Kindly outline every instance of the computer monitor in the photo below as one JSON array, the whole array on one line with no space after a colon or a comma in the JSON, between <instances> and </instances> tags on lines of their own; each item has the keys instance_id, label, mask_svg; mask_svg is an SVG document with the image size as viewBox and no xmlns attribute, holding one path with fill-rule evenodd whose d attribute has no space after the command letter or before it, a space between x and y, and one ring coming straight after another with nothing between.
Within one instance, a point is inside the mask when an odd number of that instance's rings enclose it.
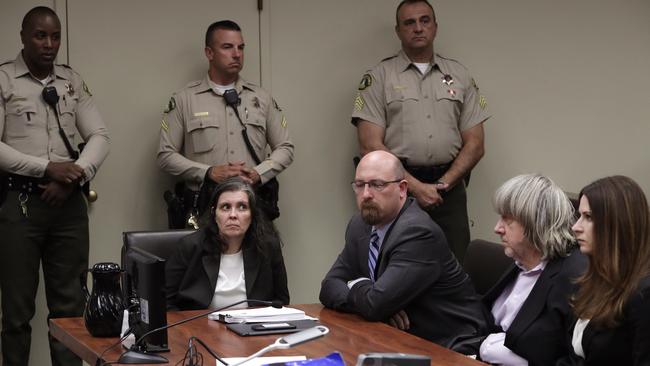
<instances>
[{"instance_id":1,"label":"computer monitor","mask_svg":"<svg viewBox=\"0 0 650 366\"><path fill-rule=\"evenodd\" d=\"M130 247L126 249L125 261L123 265L125 272L125 281L124 285L127 296L125 300L129 309L129 325L133 330L136 340L146 333L150 331L167 325L166 312L165 271L165 260L138 247ZM169 351L166 329L147 336L140 344L135 346L147 352L158 352Z\"/></svg>"}]
</instances>

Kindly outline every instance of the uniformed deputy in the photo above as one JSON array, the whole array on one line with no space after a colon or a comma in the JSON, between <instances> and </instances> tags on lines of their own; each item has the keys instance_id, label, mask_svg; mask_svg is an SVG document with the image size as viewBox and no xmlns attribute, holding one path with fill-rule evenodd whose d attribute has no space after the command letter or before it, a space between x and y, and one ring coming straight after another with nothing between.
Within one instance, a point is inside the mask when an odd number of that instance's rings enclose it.
<instances>
[{"instance_id":1,"label":"uniformed deputy","mask_svg":"<svg viewBox=\"0 0 650 366\"><path fill-rule=\"evenodd\" d=\"M89 92L80 75L67 66L54 65L60 42L61 29L59 20L54 11L46 7L36 7L29 11L23 19L21 34L23 49L14 61L0 65L0 172L6 195L0 206L0 231L2 238L0 249L0 263L2 306L2 344L3 366L28 365L31 337L30 321L35 313L35 297L38 285L39 266L42 261L49 318L80 316L83 311L83 299L79 283L79 275L88 265L89 241L87 207L79 186L93 178L108 153L109 147L108 133ZM52 365L81 365L81 360L50 336ZM77 132L87 144L78 158L72 158L59 131L59 122L67 138L72 143ZM55 110L44 101L42 91L46 86L55 88L59 97Z\"/></svg>"},{"instance_id":2,"label":"uniformed deputy","mask_svg":"<svg viewBox=\"0 0 650 366\"><path fill-rule=\"evenodd\" d=\"M268 92L258 86L246 81L239 76L244 60L244 44L240 27L234 22L226 20L213 23L206 31L205 54L209 62L208 75L202 80L193 82L173 95L163 116L157 160L163 170L184 180L191 196L186 198L186 206L194 207L198 191L205 176L217 183L229 177L240 176L253 185L263 185L290 165L293 160L294 144L290 141L286 118L281 109ZM230 89L235 89L241 100L237 108L239 119L231 106L227 106L223 93ZM244 124L254 152L261 161L258 165L247 148L242 135ZM270 156L266 155L267 144L271 150Z\"/></svg>"},{"instance_id":3,"label":"uniformed deputy","mask_svg":"<svg viewBox=\"0 0 650 366\"><path fill-rule=\"evenodd\" d=\"M375 150L388 150L400 158L409 172L407 176L409 192L441 227L445 233L452 250L461 263L470 238L466 204L465 179L484 154L483 142L484 138L482 123L489 118L485 100L478 92L478 88L465 67L456 61L442 57L434 53L433 44L437 28L434 11L426 0L405 0L400 3L396 12L396 33L402 44L402 49L398 54L383 61L362 77L354 103L352 121L357 127L360 149L362 154Z\"/></svg>"}]
</instances>

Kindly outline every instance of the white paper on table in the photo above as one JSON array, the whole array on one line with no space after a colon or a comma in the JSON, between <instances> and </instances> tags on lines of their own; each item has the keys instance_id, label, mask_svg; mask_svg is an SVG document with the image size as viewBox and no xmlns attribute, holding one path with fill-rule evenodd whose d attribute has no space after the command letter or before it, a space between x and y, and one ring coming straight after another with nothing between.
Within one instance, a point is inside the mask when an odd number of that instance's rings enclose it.
<instances>
[{"instance_id":1,"label":"white paper on table","mask_svg":"<svg viewBox=\"0 0 650 366\"><path fill-rule=\"evenodd\" d=\"M268 364L285 362L306 360L306 356L280 356L276 357L258 357L247 362L240 366L259 366ZM240 361L246 357L232 357L230 358L224 358L225 361L230 364L233 364ZM216 359L216 366L226 366L220 362Z\"/></svg>"},{"instance_id":2,"label":"white paper on table","mask_svg":"<svg viewBox=\"0 0 650 366\"><path fill-rule=\"evenodd\" d=\"M283 322L307 319L315 319L308 316L301 310L288 307L276 308L270 307L223 311L211 313L208 318L212 320L216 320L227 323L250 323L273 322Z\"/></svg>"}]
</instances>

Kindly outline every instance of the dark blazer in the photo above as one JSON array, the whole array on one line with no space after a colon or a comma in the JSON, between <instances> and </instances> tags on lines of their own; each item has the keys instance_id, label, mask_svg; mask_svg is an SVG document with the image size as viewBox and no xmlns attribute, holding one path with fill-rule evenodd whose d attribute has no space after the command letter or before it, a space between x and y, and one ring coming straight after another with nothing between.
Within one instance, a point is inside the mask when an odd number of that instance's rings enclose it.
<instances>
[{"instance_id":1,"label":"dark blazer","mask_svg":"<svg viewBox=\"0 0 650 366\"><path fill-rule=\"evenodd\" d=\"M570 297L578 289L573 281L585 271L588 261L587 257L576 249L567 257L562 257L549 261L534 286L511 325L506 333L505 346L529 362L529 365L552 365L561 357L569 352L564 336L574 320L572 309L569 303ZM509 270L485 296L483 300L490 318L493 328L489 333L499 333L504 331L495 324L491 311L494 302L508 285L515 280L520 270L514 263Z\"/></svg>"},{"instance_id":2,"label":"dark blazer","mask_svg":"<svg viewBox=\"0 0 650 366\"><path fill-rule=\"evenodd\" d=\"M573 326L568 333L571 350L570 355L556 364L561 365L628 365L633 366L650 365L650 276L646 276L640 282L637 290L624 306L621 322L618 327L611 329L600 328L589 322L583 334L582 344L586 358L584 359L578 356L573 352L573 348L570 344L573 332Z\"/></svg>"},{"instance_id":3,"label":"dark blazer","mask_svg":"<svg viewBox=\"0 0 650 366\"><path fill-rule=\"evenodd\" d=\"M183 238L174 254L167 260L165 273L166 277L167 307L171 310L182 310L205 309L210 305L218 277L220 262L220 253L214 250L214 245L206 239L206 230L202 229ZM247 298L267 301L280 300L285 304L289 304L289 294L287 286L287 276L279 242L273 242L264 254L251 247L243 247L244 272Z\"/></svg>"},{"instance_id":4,"label":"dark blazer","mask_svg":"<svg viewBox=\"0 0 650 366\"><path fill-rule=\"evenodd\" d=\"M327 307L343 311L356 313L371 321L386 321L394 314L401 310L405 311L410 321L409 332L444 346L463 351L459 346L465 341L482 335L487 329L480 302L469 279L451 252L442 231L417 204L414 199L408 198L386 235L380 250L376 271L376 282L360 281L348 290L347 281L369 276L368 254L371 226L364 223L359 214L354 215L347 227L345 246L321 284L320 301Z\"/></svg>"}]
</instances>

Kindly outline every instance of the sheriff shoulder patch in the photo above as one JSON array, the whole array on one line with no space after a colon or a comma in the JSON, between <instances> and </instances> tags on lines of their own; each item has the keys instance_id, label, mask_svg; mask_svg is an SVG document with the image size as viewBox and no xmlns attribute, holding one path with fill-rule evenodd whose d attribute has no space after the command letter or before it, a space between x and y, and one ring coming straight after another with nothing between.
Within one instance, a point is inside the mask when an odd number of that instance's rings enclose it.
<instances>
[{"instance_id":1,"label":"sheriff shoulder patch","mask_svg":"<svg viewBox=\"0 0 650 366\"><path fill-rule=\"evenodd\" d=\"M372 85L372 76L369 74L364 74L359 84L358 89L360 91L364 90Z\"/></svg>"},{"instance_id":2,"label":"sheriff shoulder patch","mask_svg":"<svg viewBox=\"0 0 650 366\"><path fill-rule=\"evenodd\" d=\"M165 114L170 112L176 108L176 103L174 98L172 97L171 97L164 111Z\"/></svg>"}]
</instances>

